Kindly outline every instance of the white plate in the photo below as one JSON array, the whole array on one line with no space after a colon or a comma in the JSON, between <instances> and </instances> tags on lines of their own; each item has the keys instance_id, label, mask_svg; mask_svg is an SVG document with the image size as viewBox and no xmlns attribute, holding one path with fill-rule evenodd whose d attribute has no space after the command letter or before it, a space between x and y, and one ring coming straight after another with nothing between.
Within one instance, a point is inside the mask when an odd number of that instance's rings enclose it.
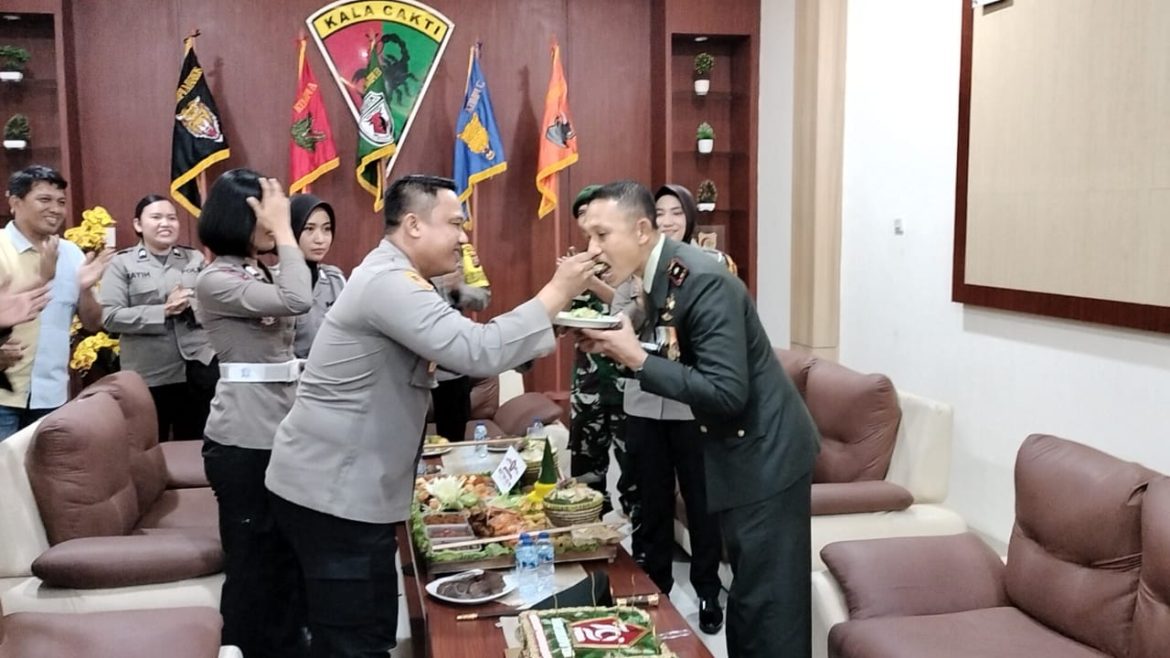
<instances>
[{"instance_id":1,"label":"white plate","mask_svg":"<svg viewBox=\"0 0 1170 658\"><path fill-rule=\"evenodd\" d=\"M617 316L602 316L590 318L575 317L566 312L559 312L553 322L553 324L574 328L599 329L611 329L620 326L621 322L621 318Z\"/></svg>"},{"instance_id":2,"label":"white plate","mask_svg":"<svg viewBox=\"0 0 1170 658\"><path fill-rule=\"evenodd\" d=\"M440 600L457 604L475 605L491 601L506 595L514 590L516 585L510 575L504 575L504 588L498 593L485 597L470 599L458 599L448 597L438 594L438 586L447 581L468 577L473 574L484 573L479 568L435 580L427 584L425 588L428 594Z\"/></svg>"},{"instance_id":3,"label":"white plate","mask_svg":"<svg viewBox=\"0 0 1170 658\"><path fill-rule=\"evenodd\" d=\"M430 448L424 447L422 454L423 457L431 457L440 456L448 453L453 449L451 446L444 444L438 444L442 447L434 448Z\"/></svg>"},{"instance_id":4,"label":"white plate","mask_svg":"<svg viewBox=\"0 0 1170 658\"><path fill-rule=\"evenodd\" d=\"M506 452L511 447L515 447L519 452L524 444L524 440L520 439L516 439L513 443L508 443L494 444L486 446L489 452L501 453Z\"/></svg>"}]
</instances>

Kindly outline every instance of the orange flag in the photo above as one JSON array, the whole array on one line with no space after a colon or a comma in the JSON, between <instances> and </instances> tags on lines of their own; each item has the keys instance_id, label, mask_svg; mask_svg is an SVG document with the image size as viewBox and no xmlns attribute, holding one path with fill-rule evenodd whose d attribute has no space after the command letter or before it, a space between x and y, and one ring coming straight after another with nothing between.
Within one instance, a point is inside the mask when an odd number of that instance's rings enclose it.
<instances>
[{"instance_id":1,"label":"orange flag","mask_svg":"<svg viewBox=\"0 0 1170 658\"><path fill-rule=\"evenodd\" d=\"M546 98L546 103L542 124L536 186L541 195L538 218L542 218L554 210L557 204L557 173L578 161L577 139L573 127L567 99L568 92L560 58L559 45L554 41L552 48L552 71Z\"/></svg>"}]
</instances>

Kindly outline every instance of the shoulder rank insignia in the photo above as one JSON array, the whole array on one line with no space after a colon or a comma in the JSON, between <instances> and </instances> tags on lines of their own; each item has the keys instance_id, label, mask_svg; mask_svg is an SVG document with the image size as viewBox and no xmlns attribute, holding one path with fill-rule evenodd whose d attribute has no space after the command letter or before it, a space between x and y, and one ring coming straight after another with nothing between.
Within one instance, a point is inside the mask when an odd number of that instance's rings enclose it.
<instances>
[{"instance_id":1,"label":"shoulder rank insignia","mask_svg":"<svg viewBox=\"0 0 1170 658\"><path fill-rule=\"evenodd\" d=\"M684 283L689 271L683 262L677 258L673 258L670 263L667 272L669 279L674 287L679 287Z\"/></svg>"},{"instance_id":2,"label":"shoulder rank insignia","mask_svg":"<svg viewBox=\"0 0 1170 658\"><path fill-rule=\"evenodd\" d=\"M408 278L421 288L425 290L434 290L433 284L414 270L405 270L405 273Z\"/></svg>"}]
</instances>

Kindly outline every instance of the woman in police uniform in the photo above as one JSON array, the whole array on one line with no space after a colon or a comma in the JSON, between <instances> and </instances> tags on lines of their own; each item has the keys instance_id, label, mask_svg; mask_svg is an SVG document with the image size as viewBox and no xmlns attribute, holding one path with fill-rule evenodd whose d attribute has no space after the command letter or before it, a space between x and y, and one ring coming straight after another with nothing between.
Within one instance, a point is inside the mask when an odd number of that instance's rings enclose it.
<instances>
[{"instance_id":1,"label":"woman in police uniform","mask_svg":"<svg viewBox=\"0 0 1170 658\"><path fill-rule=\"evenodd\" d=\"M291 220L293 231L310 271L313 294L313 304L308 313L296 316L294 352L297 358L307 358L310 348L327 312L340 294L346 282L344 275L338 267L321 262L328 253L333 241L335 226L335 215L331 205L312 194L295 194L290 199Z\"/></svg>"},{"instance_id":2,"label":"woman in police uniform","mask_svg":"<svg viewBox=\"0 0 1170 658\"><path fill-rule=\"evenodd\" d=\"M163 197L151 194L140 200L135 209L133 226L140 239L139 244L115 254L102 279L99 295L105 329L120 336L121 369L139 372L149 388L157 410L159 440L178 439L201 439L218 375L218 366L206 334L196 319L192 306L195 280L205 263L200 251L178 244L180 226L174 205Z\"/></svg>"},{"instance_id":3,"label":"woman in police uniform","mask_svg":"<svg viewBox=\"0 0 1170 658\"><path fill-rule=\"evenodd\" d=\"M224 622L221 643L239 646L246 656L299 657L307 654L302 628L306 617L299 569L289 544L275 526L264 481L276 429L294 402L301 365L294 355L295 317L309 311L312 304L311 274L292 230L289 201L278 182L242 168L224 173L212 186L199 221L199 240L217 256L200 274L195 285L200 318L220 359L220 377L206 427L203 455L205 470L217 499L225 578L219 603ZM270 271L256 256L276 251L281 267Z\"/></svg>"}]
</instances>

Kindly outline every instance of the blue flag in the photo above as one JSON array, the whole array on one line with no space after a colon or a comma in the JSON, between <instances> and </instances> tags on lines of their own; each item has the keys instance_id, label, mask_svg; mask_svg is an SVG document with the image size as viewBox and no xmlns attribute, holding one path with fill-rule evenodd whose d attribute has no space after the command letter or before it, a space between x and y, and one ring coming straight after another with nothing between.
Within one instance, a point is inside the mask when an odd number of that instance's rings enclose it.
<instances>
[{"instance_id":1,"label":"blue flag","mask_svg":"<svg viewBox=\"0 0 1170 658\"><path fill-rule=\"evenodd\" d=\"M479 43L471 48L468 76L463 104L456 126L456 135L454 159L455 181L460 201L464 202L470 197L473 187L480 182L505 171L507 167L501 136L495 120L486 82L479 65Z\"/></svg>"}]
</instances>

